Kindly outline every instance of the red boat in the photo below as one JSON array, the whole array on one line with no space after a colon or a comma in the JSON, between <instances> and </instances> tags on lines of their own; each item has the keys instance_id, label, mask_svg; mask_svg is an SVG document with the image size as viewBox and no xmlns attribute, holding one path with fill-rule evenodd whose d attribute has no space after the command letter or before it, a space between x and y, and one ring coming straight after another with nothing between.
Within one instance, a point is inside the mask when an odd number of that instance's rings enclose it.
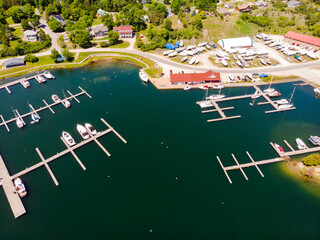
<instances>
[{"instance_id":1,"label":"red boat","mask_svg":"<svg viewBox=\"0 0 320 240\"><path fill-rule=\"evenodd\" d=\"M276 144L274 144L276 148L277 148L280 153L284 153L284 149L279 145L275 143Z\"/></svg>"}]
</instances>

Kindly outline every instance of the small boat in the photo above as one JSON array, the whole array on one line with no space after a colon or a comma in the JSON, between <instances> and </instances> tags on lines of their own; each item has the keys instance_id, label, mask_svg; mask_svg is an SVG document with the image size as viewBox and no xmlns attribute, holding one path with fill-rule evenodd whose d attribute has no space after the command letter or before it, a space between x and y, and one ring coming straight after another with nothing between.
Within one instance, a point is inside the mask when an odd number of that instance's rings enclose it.
<instances>
[{"instance_id":1,"label":"small boat","mask_svg":"<svg viewBox=\"0 0 320 240\"><path fill-rule=\"evenodd\" d=\"M282 110L289 109L293 107L293 104L289 104L291 103L287 104L283 104L278 106L279 109Z\"/></svg>"},{"instance_id":2,"label":"small boat","mask_svg":"<svg viewBox=\"0 0 320 240\"><path fill-rule=\"evenodd\" d=\"M69 102L66 98L65 100L62 100L62 104L67 108L70 108L71 106L70 100Z\"/></svg>"},{"instance_id":3,"label":"small boat","mask_svg":"<svg viewBox=\"0 0 320 240\"><path fill-rule=\"evenodd\" d=\"M274 92L276 90L273 88L271 88L272 80L271 78L271 81L268 87L269 88L264 89L263 92L268 93Z\"/></svg>"},{"instance_id":4,"label":"small boat","mask_svg":"<svg viewBox=\"0 0 320 240\"><path fill-rule=\"evenodd\" d=\"M41 120L40 119L35 113L32 113L31 116L32 120L36 123L37 123Z\"/></svg>"},{"instance_id":5,"label":"small boat","mask_svg":"<svg viewBox=\"0 0 320 240\"><path fill-rule=\"evenodd\" d=\"M275 143L274 144L275 146L280 153L284 153L284 149L279 145Z\"/></svg>"},{"instance_id":6,"label":"small boat","mask_svg":"<svg viewBox=\"0 0 320 240\"><path fill-rule=\"evenodd\" d=\"M287 104L290 102L286 99L281 99L277 101L274 102L279 105Z\"/></svg>"},{"instance_id":7,"label":"small boat","mask_svg":"<svg viewBox=\"0 0 320 240\"><path fill-rule=\"evenodd\" d=\"M230 81L234 81L235 79L234 75L230 74L228 75L230 76L228 76L230 80Z\"/></svg>"},{"instance_id":8,"label":"small boat","mask_svg":"<svg viewBox=\"0 0 320 240\"><path fill-rule=\"evenodd\" d=\"M42 75L37 75L39 76L35 76L35 79L40 83L45 83L46 81L43 77Z\"/></svg>"},{"instance_id":9,"label":"small boat","mask_svg":"<svg viewBox=\"0 0 320 240\"><path fill-rule=\"evenodd\" d=\"M195 63L196 59L197 58L193 57L189 60L189 64L191 65Z\"/></svg>"},{"instance_id":10,"label":"small boat","mask_svg":"<svg viewBox=\"0 0 320 240\"><path fill-rule=\"evenodd\" d=\"M183 89L186 90L190 90L192 88L189 86L187 86Z\"/></svg>"},{"instance_id":11,"label":"small boat","mask_svg":"<svg viewBox=\"0 0 320 240\"><path fill-rule=\"evenodd\" d=\"M79 124L77 124L77 130L82 137L82 138L86 140L87 139L91 136L89 134L85 127Z\"/></svg>"},{"instance_id":12,"label":"small boat","mask_svg":"<svg viewBox=\"0 0 320 240\"><path fill-rule=\"evenodd\" d=\"M218 94L214 94L207 97L206 96L206 100L216 100L221 99L226 97L226 95L222 94L221 93L221 89L220 89Z\"/></svg>"},{"instance_id":13,"label":"small boat","mask_svg":"<svg viewBox=\"0 0 320 240\"><path fill-rule=\"evenodd\" d=\"M97 132L95 128L90 124L89 123L85 123L85 127L92 136L93 134L93 136L97 134Z\"/></svg>"},{"instance_id":14,"label":"small boat","mask_svg":"<svg viewBox=\"0 0 320 240\"><path fill-rule=\"evenodd\" d=\"M75 141L69 133L65 131L64 132L63 130L62 135L63 138L70 147L75 145L76 143Z\"/></svg>"},{"instance_id":15,"label":"small boat","mask_svg":"<svg viewBox=\"0 0 320 240\"><path fill-rule=\"evenodd\" d=\"M298 149L303 150L303 149L307 149L307 147L305 143L299 138L297 138L296 141Z\"/></svg>"},{"instance_id":16,"label":"small boat","mask_svg":"<svg viewBox=\"0 0 320 240\"><path fill-rule=\"evenodd\" d=\"M316 88L314 88L314 91L316 95L320 95L320 87Z\"/></svg>"},{"instance_id":17,"label":"small boat","mask_svg":"<svg viewBox=\"0 0 320 240\"><path fill-rule=\"evenodd\" d=\"M281 96L281 93L278 91L275 91L268 93L268 96L271 97L276 97Z\"/></svg>"},{"instance_id":18,"label":"small boat","mask_svg":"<svg viewBox=\"0 0 320 240\"><path fill-rule=\"evenodd\" d=\"M213 105L211 101L202 101L204 102L200 102L199 105L201 108L206 108L214 106Z\"/></svg>"},{"instance_id":19,"label":"small boat","mask_svg":"<svg viewBox=\"0 0 320 240\"><path fill-rule=\"evenodd\" d=\"M186 62L188 58L187 56L186 56L182 58L181 61L182 62Z\"/></svg>"},{"instance_id":20,"label":"small boat","mask_svg":"<svg viewBox=\"0 0 320 240\"><path fill-rule=\"evenodd\" d=\"M209 44L207 44L206 47L208 50L211 50L211 48Z\"/></svg>"},{"instance_id":21,"label":"small boat","mask_svg":"<svg viewBox=\"0 0 320 240\"><path fill-rule=\"evenodd\" d=\"M219 90L224 88L224 86L220 84L221 85L214 85L213 84L212 89L216 90Z\"/></svg>"},{"instance_id":22,"label":"small boat","mask_svg":"<svg viewBox=\"0 0 320 240\"><path fill-rule=\"evenodd\" d=\"M259 92L257 89L255 92L251 97L252 99L256 99L260 97Z\"/></svg>"},{"instance_id":23,"label":"small boat","mask_svg":"<svg viewBox=\"0 0 320 240\"><path fill-rule=\"evenodd\" d=\"M227 61L225 59L221 59L223 60L220 60L222 65L225 67L229 66L228 65Z\"/></svg>"},{"instance_id":24,"label":"small boat","mask_svg":"<svg viewBox=\"0 0 320 240\"><path fill-rule=\"evenodd\" d=\"M16 178L14 181L14 183L16 190L21 198L26 196L27 194L27 192L25 186L20 178Z\"/></svg>"},{"instance_id":25,"label":"small boat","mask_svg":"<svg viewBox=\"0 0 320 240\"><path fill-rule=\"evenodd\" d=\"M21 81L21 84L26 88L30 87L30 85L29 81L28 81L24 79L24 80Z\"/></svg>"},{"instance_id":26,"label":"small boat","mask_svg":"<svg viewBox=\"0 0 320 240\"><path fill-rule=\"evenodd\" d=\"M261 58L260 61L263 65L266 65L267 64L265 60Z\"/></svg>"},{"instance_id":27,"label":"small boat","mask_svg":"<svg viewBox=\"0 0 320 240\"><path fill-rule=\"evenodd\" d=\"M246 75L251 81L253 77L251 73L246 73Z\"/></svg>"},{"instance_id":28,"label":"small boat","mask_svg":"<svg viewBox=\"0 0 320 240\"><path fill-rule=\"evenodd\" d=\"M24 126L24 125L21 119L17 118L19 119L16 119L16 124L19 128L23 128Z\"/></svg>"},{"instance_id":29,"label":"small boat","mask_svg":"<svg viewBox=\"0 0 320 240\"><path fill-rule=\"evenodd\" d=\"M149 79L148 79L147 75L142 72L139 72L139 76L141 80L145 83L148 83Z\"/></svg>"},{"instance_id":30,"label":"small boat","mask_svg":"<svg viewBox=\"0 0 320 240\"><path fill-rule=\"evenodd\" d=\"M199 86L199 89L204 90L208 90L210 88L206 85L202 86Z\"/></svg>"},{"instance_id":31,"label":"small boat","mask_svg":"<svg viewBox=\"0 0 320 240\"><path fill-rule=\"evenodd\" d=\"M320 145L320 137L318 136L310 136L308 139L313 145L318 146Z\"/></svg>"},{"instance_id":32,"label":"small boat","mask_svg":"<svg viewBox=\"0 0 320 240\"><path fill-rule=\"evenodd\" d=\"M236 61L239 67L243 67L242 63L238 60Z\"/></svg>"},{"instance_id":33,"label":"small boat","mask_svg":"<svg viewBox=\"0 0 320 240\"><path fill-rule=\"evenodd\" d=\"M54 76L48 71L44 71L43 75L48 79L54 79Z\"/></svg>"},{"instance_id":34,"label":"small boat","mask_svg":"<svg viewBox=\"0 0 320 240\"><path fill-rule=\"evenodd\" d=\"M60 103L61 101L61 99L57 96L59 95L53 94L52 96L52 100L56 103Z\"/></svg>"},{"instance_id":35,"label":"small boat","mask_svg":"<svg viewBox=\"0 0 320 240\"><path fill-rule=\"evenodd\" d=\"M199 63L199 59L196 59L195 62L195 64L198 64Z\"/></svg>"}]
</instances>

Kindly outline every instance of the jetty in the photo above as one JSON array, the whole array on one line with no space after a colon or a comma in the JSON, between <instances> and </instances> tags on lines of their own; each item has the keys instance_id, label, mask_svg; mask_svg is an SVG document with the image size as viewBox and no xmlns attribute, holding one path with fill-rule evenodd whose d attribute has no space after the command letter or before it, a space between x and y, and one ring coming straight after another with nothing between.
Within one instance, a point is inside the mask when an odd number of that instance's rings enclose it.
<instances>
[{"instance_id":1,"label":"jetty","mask_svg":"<svg viewBox=\"0 0 320 240\"><path fill-rule=\"evenodd\" d=\"M43 101L45 104L46 105L35 110L31 104L29 104L31 111L27 113L20 115L17 109L15 112L17 116L8 120L5 120L2 114L0 117L2 121L0 124L0 127L4 125L9 133L10 131L8 124L17 120L18 119L20 119L23 123L25 126L26 124L23 119L24 118L29 116L34 113L35 114L40 118L39 113L40 112L44 110L48 109L53 113L51 114L55 114L54 109L53 111L52 107L62 103L62 102L66 100L77 99L75 100L79 103L81 102L76 98L79 96L84 94L91 97L92 98L84 89L79 86L77 87L82 91L74 95L70 93L69 92L70 96L63 99L59 102L54 102L50 104L48 104L43 98Z\"/></svg>"},{"instance_id":2,"label":"jetty","mask_svg":"<svg viewBox=\"0 0 320 240\"><path fill-rule=\"evenodd\" d=\"M49 163L60 158L65 155L71 153L74 157L82 169L86 171L86 168L74 151L79 148L93 141L95 141L101 149L105 152L108 157L112 156L102 145L97 139L108 134L113 132L122 142L126 144L127 142L115 129L102 118L101 117L101 121L107 126L106 130L99 132L95 135L90 134L90 138L82 141L71 147L66 143L62 137L61 138L62 142L66 145L66 149L50 157L46 158L42 153L38 147L35 149L38 154L41 161L34 165L30 166L25 169L10 176L10 175L3 160L0 155L0 181L5 193L7 197L11 208L16 218L27 212L26 211L18 194L14 191L13 180L16 178L21 177L43 166L46 168L55 185L59 187L59 183L49 165Z\"/></svg>"},{"instance_id":3,"label":"jetty","mask_svg":"<svg viewBox=\"0 0 320 240\"><path fill-rule=\"evenodd\" d=\"M217 104L221 102L223 102L251 98L256 94L245 94L243 95L235 96L224 98L213 100L209 100L197 101L196 104L198 104L201 108L201 106L205 106L207 108L213 108L215 109L204 110L200 113L206 114L205 113L219 112L220 118L210 119L207 120L207 122L213 122L232 119L241 118L241 115L231 116L226 116L225 112L223 111L235 109L233 108L235 107L228 107L222 108ZM297 108L293 107L286 109L280 109L278 105L273 101L271 99L268 95L268 94L263 92L260 88L254 85L255 86L253 86L257 92L257 94L260 98L261 96L267 101L265 102L260 102L256 104L258 105L262 105L269 104L275 109L273 110L265 111L265 113L272 113L279 112L288 111L296 109Z\"/></svg>"},{"instance_id":4,"label":"jetty","mask_svg":"<svg viewBox=\"0 0 320 240\"><path fill-rule=\"evenodd\" d=\"M39 76L44 77L46 75L50 76L50 78L45 78L48 79L54 79L54 77L51 73L47 71L47 73L43 72L26 78L23 78L13 81L0 85L0 90L5 88L10 95L12 93L10 89L8 88L15 85L20 84L26 88L22 82L23 81L28 81L33 79L38 81L40 83L38 80L38 78Z\"/></svg>"}]
</instances>

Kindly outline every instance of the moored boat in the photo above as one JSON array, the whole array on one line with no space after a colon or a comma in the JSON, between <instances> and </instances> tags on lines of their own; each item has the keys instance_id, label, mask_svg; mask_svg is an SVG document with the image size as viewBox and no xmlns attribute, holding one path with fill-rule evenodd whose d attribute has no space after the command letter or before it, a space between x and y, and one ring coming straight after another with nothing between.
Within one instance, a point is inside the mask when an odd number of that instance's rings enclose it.
<instances>
[{"instance_id":1,"label":"moored boat","mask_svg":"<svg viewBox=\"0 0 320 240\"><path fill-rule=\"evenodd\" d=\"M43 75L48 79L54 79L54 76L48 71L44 71Z\"/></svg>"},{"instance_id":2,"label":"moored boat","mask_svg":"<svg viewBox=\"0 0 320 240\"><path fill-rule=\"evenodd\" d=\"M139 72L139 76L141 80L145 83L148 83L149 79L148 79L147 75L142 72Z\"/></svg>"},{"instance_id":3,"label":"moored boat","mask_svg":"<svg viewBox=\"0 0 320 240\"><path fill-rule=\"evenodd\" d=\"M52 97L52 101L53 99L54 103L58 103L62 101L61 100L58 96L59 95L53 94Z\"/></svg>"},{"instance_id":4,"label":"moored boat","mask_svg":"<svg viewBox=\"0 0 320 240\"><path fill-rule=\"evenodd\" d=\"M316 87L318 88L314 88L314 91L316 95L320 95L320 87Z\"/></svg>"},{"instance_id":5,"label":"moored boat","mask_svg":"<svg viewBox=\"0 0 320 240\"><path fill-rule=\"evenodd\" d=\"M204 90L208 90L209 88L209 86L205 85L203 86L199 86L199 89Z\"/></svg>"},{"instance_id":6,"label":"moored boat","mask_svg":"<svg viewBox=\"0 0 320 240\"><path fill-rule=\"evenodd\" d=\"M200 102L199 105L201 108L206 108L214 106L213 105L211 101L202 101L204 102Z\"/></svg>"},{"instance_id":7,"label":"moored boat","mask_svg":"<svg viewBox=\"0 0 320 240\"><path fill-rule=\"evenodd\" d=\"M97 133L96 129L89 123L85 123L85 127L90 134L92 135L96 135Z\"/></svg>"},{"instance_id":8,"label":"moored boat","mask_svg":"<svg viewBox=\"0 0 320 240\"><path fill-rule=\"evenodd\" d=\"M31 116L32 120L36 123L37 123L41 120L40 119L35 113L32 113Z\"/></svg>"},{"instance_id":9,"label":"moored boat","mask_svg":"<svg viewBox=\"0 0 320 240\"><path fill-rule=\"evenodd\" d=\"M42 75L38 75L34 77L36 78L35 79L40 83L45 83L46 81L43 77Z\"/></svg>"},{"instance_id":10,"label":"moored boat","mask_svg":"<svg viewBox=\"0 0 320 240\"><path fill-rule=\"evenodd\" d=\"M260 97L259 92L257 89L255 92L251 97L252 99L256 99Z\"/></svg>"},{"instance_id":11,"label":"moored boat","mask_svg":"<svg viewBox=\"0 0 320 240\"><path fill-rule=\"evenodd\" d=\"M20 178L16 178L14 181L15 188L21 198L26 196L27 194L27 192L25 186Z\"/></svg>"},{"instance_id":12,"label":"moored boat","mask_svg":"<svg viewBox=\"0 0 320 240\"><path fill-rule=\"evenodd\" d=\"M318 136L310 136L308 139L313 145L318 146L320 145L320 137Z\"/></svg>"},{"instance_id":13,"label":"moored boat","mask_svg":"<svg viewBox=\"0 0 320 240\"><path fill-rule=\"evenodd\" d=\"M65 100L62 100L62 104L67 108L70 108L71 106L70 100L69 102L66 98Z\"/></svg>"},{"instance_id":14,"label":"moored boat","mask_svg":"<svg viewBox=\"0 0 320 240\"><path fill-rule=\"evenodd\" d=\"M192 88L190 86L186 86L185 88L184 86L184 90L190 90Z\"/></svg>"},{"instance_id":15,"label":"moored boat","mask_svg":"<svg viewBox=\"0 0 320 240\"><path fill-rule=\"evenodd\" d=\"M268 96L271 97L276 97L281 96L281 93L278 91L275 91L268 93Z\"/></svg>"},{"instance_id":16,"label":"moored boat","mask_svg":"<svg viewBox=\"0 0 320 240\"><path fill-rule=\"evenodd\" d=\"M75 141L69 133L65 131L63 131L62 134L62 136L65 141L70 147L75 145L76 143Z\"/></svg>"},{"instance_id":17,"label":"moored boat","mask_svg":"<svg viewBox=\"0 0 320 240\"><path fill-rule=\"evenodd\" d=\"M281 99L277 101L274 102L279 105L287 104L290 102L286 99Z\"/></svg>"},{"instance_id":18,"label":"moored boat","mask_svg":"<svg viewBox=\"0 0 320 240\"><path fill-rule=\"evenodd\" d=\"M279 145L275 143L274 144L275 146L280 153L284 153L284 149Z\"/></svg>"},{"instance_id":19,"label":"moored boat","mask_svg":"<svg viewBox=\"0 0 320 240\"><path fill-rule=\"evenodd\" d=\"M219 90L224 88L224 86L220 84L221 85L214 85L213 84L212 89L216 90Z\"/></svg>"},{"instance_id":20,"label":"moored boat","mask_svg":"<svg viewBox=\"0 0 320 240\"><path fill-rule=\"evenodd\" d=\"M303 149L307 149L307 147L305 143L299 138L297 138L296 141L298 149L303 150Z\"/></svg>"},{"instance_id":21,"label":"moored boat","mask_svg":"<svg viewBox=\"0 0 320 240\"><path fill-rule=\"evenodd\" d=\"M77 124L77 130L82 137L82 138L86 140L87 139L91 136L89 134L85 127L79 124Z\"/></svg>"},{"instance_id":22,"label":"moored boat","mask_svg":"<svg viewBox=\"0 0 320 240\"><path fill-rule=\"evenodd\" d=\"M19 128L23 128L24 126L24 125L21 119L17 118L19 119L16 119L16 124L18 127Z\"/></svg>"},{"instance_id":23,"label":"moored boat","mask_svg":"<svg viewBox=\"0 0 320 240\"><path fill-rule=\"evenodd\" d=\"M26 88L30 87L30 85L29 81L28 81L24 79L24 80L21 81L21 84Z\"/></svg>"}]
</instances>

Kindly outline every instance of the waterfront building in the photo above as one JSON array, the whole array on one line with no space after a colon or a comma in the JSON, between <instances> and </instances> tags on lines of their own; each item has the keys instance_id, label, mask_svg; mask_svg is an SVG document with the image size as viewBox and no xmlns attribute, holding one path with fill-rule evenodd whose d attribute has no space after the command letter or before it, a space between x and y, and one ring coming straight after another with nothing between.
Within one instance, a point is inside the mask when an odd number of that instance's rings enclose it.
<instances>
[{"instance_id":1,"label":"waterfront building","mask_svg":"<svg viewBox=\"0 0 320 240\"><path fill-rule=\"evenodd\" d=\"M320 47L320 38L315 37L304 34L294 32L290 31L289 31L285 34L284 39L287 41L302 44L304 44L308 46L315 46Z\"/></svg>"},{"instance_id":2,"label":"waterfront building","mask_svg":"<svg viewBox=\"0 0 320 240\"><path fill-rule=\"evenodd\" d=\"M115 31L119 32L120 36L120 38L133 38L133 33L132 26L130 25L121 25L123 26L113 27L113 31Z\"/></svg>"},{"instance_id":3,"label":"waterfront building","mask_svg":"<svg viewBox=\"0 0 320 240\"><path fill-rule=\"evenodd\" d=\"M4 68L9 68L14 67L21 66L25 65L24 58L13 58L9 59L3 62L5 63L3 64Z\"/></svg>"},{"instance_id":4,"label":"waterfront building","mask_svg":"<svg viewBox=\"0 0 320 240\"><path fill-rule=\"evenodd\" d=\"M187 84L192 85L208 83L219 83L221 80L220 73L214 72L210 70L204 73L184 73L170 74L170 80L171 84L176 85L182 85Z\"/></svg>"}]
</instances>

